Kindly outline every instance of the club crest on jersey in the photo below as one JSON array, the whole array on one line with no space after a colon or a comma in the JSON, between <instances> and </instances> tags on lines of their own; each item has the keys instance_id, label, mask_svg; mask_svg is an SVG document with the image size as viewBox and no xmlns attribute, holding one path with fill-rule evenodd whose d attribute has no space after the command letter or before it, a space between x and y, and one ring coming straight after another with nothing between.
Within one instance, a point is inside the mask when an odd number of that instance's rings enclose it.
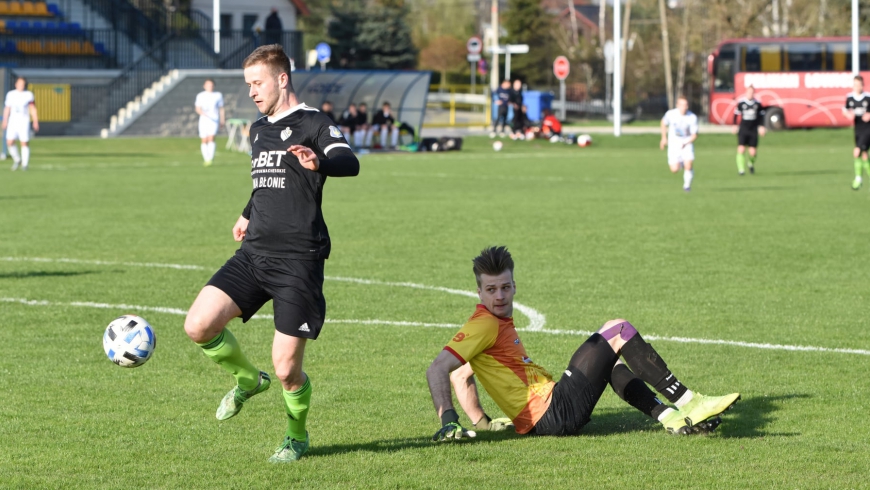
<instances>
[{"instance_id":1,"label":"club crest on jersey","mask_svg":"<svg viewBox=\"0 0 870 490\"><path fill-rule=\"evenodd\" d=\"M285 128L280 134L282 141L286 141L291 135L293 131L289 128Z\"/></svg>"},{"instance_id":2,"label":"club crest on jersey","mask_svg":"<svg viewBox=\"0 0 870 490\"><path fill-rule=\"evenodd\" d=\"M331 136L335 138L341 138L343 135L339 129L335 126L329 126L330 137Z\"/></svg>"}]
</instances>

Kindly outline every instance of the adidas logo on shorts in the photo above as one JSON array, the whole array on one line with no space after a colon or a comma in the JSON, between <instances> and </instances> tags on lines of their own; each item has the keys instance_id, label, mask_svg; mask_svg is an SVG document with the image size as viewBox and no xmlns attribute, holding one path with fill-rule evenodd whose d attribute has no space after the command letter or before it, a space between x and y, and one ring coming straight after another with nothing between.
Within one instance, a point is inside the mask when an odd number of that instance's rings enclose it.
<instances>
[{"instance_id":1,"label":"adidas logo on shorts","mask_svg":"<svg viewBox=\"0 0 870 490\"><path fill-rule=\"evenodd\" d=\"M306 322L300 326L298 330L301 332L310 332L310 330Z\"/></svg>"}]
</instances>

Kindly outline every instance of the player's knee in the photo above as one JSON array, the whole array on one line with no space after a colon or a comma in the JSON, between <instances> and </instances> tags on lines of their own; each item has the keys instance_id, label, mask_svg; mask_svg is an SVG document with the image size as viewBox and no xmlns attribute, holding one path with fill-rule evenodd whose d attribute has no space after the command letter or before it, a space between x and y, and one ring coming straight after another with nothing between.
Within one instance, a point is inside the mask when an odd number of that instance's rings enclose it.
<instances>
[{"instance_id":1,"label":"player's knee","mask_svg":"<svg viewBox=\"0 0 870 490\"><path fill-rule=\"evenodd\" d=\"M622 323L628 323L628 321L624 319L619 318L611 320L605 322L603 326L598 330L598 333L603 333L608 330L609 330L613 327Z\"/></svg>"},{"instance_id":2,"label":"player's knee","mask_svg":"<svg viewBox=\"0 0 870 490\"><path fill-rule=\"evenodd\" d=\"M200 343L209 341L220 333L220 326L216 325L213 317L206 312L194 305L188 313L185 319L184 325L184 329L189 338L195 342Z\"/></svg>"}]
</instances>

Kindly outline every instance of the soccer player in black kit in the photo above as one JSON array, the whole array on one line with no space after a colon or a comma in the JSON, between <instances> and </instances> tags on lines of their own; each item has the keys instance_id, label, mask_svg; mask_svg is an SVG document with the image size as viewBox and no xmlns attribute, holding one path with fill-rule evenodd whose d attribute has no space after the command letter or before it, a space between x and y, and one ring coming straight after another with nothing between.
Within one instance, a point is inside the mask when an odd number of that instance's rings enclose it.
<instances>
[{"instance_id":1,"label":"soccer player in black kit","mask_svg":"<svg viewBox=\"0 0 870 490\"><path fill-rule=\"evenodd\" d=\"M326 304L323 296L324 262L329 256L331 243L321 209L323 187L328 176L356 176L359 171L359 163L338 127L324 114L298 101L293 90L289 60L279 44L261 46L245 59L243 66L250 97L264 116L250 127L252 192L250 200L233 228L234 240L243 242L240 248L211 279L198 295L185 319L185 331L207 356L235 377L237 384L222 400L215 416L221 421L236 415L248 399L268 389L271 382L268 374L258 369L245 356L226 324L238 316L246 322L269 300L273 301L275 329L272 354L276 376L281 382L288 425L283 442L268 461L278 463L296 461L308 451L309 439L305 426L313 387L302 368L306 340L316 339L324 322Z\"/></svg>"},{"instance_id":2,"label":"soccer player in black kit","mask_svg":"<svg viewBox=\"0 0 870 490\"><path fill-rule=\"evenodd\" d=\"M862 76L858 75L853 78L853 92L847 96L843 114L854 121L854 133L855 147L853 151L855 178L852 185L852 190L859 190L862 185L862 176L865 169L870 175L870 162L868 162L868 148L870 148L870 104L870 95L864 91L864 81Z\"/></svg>"},{"instance_id":3,"label":"soccer player in black kit","mask_svg":"<svg viewBox=\"0 0 870 490\"><path fill-rule=\"evenodd\" d=\"M733 133L738 134L738 144L736 161L739 175L744 176L747 164L746 153L747 146L749 155L748 162L748 168L751 174L755 171L754 164L757 153L758 137L764 136L766 130L763 124L764 106L754 96L755 91L753 86L749 85L746 89L745 97L739 99L735 108ZM738 126L738 116L740 121Z\"/></svg>"}]
</instances>

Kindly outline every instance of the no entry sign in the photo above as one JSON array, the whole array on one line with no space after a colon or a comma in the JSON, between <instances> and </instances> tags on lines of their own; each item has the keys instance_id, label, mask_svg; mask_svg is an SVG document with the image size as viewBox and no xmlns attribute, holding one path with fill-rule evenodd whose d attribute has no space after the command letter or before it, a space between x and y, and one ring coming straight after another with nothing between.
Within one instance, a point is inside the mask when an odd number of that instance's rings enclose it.
<instances>
[{"instance_id":1,"label":"no entry sign","mask_svg":"<svg viewBox=\"0 0 870 490\"><path fill-rule=\"evenodd\" d=\"M568 76L570 72L570 64L568 59L564 56L559 56L554 60L553 67L553 71L555 76L560 80L565 80Z\"/></svg>"}]
</instances>

